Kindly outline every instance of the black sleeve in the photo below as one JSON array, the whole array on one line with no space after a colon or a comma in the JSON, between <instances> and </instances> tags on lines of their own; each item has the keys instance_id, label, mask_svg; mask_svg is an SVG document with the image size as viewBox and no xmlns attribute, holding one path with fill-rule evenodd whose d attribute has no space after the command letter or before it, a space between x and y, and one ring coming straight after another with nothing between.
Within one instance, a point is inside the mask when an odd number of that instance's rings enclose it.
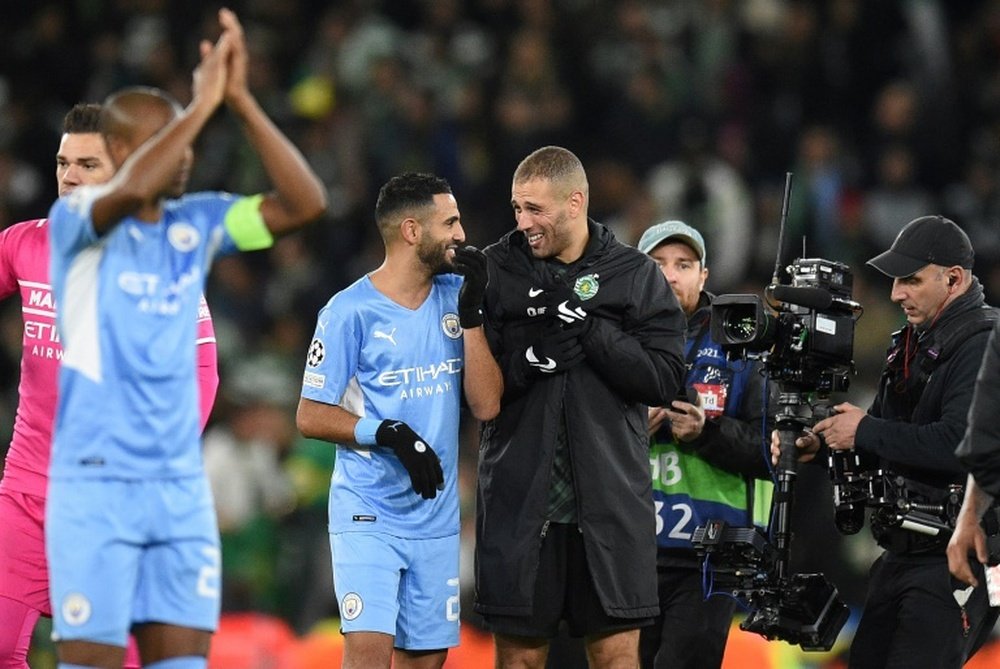
<instances>
[{"instance_id":1,"label":"black sleeve","mask_svg":"<svg viewBox=\"0 0 1000 669\"><path fill-rule=\"evenodd\" d=\"M675 397L684 377L685 364L683 350L685 318L671 289L656 265L650 261L639 265L633 273L630 289L631 305L622 327L605 319L596 319L582 343L590 365L614 391L628 401L639 402L652 406L666 405Z\"/></svg>"},{"instance_id":2,"label":"black sleeve","mask_svg":"<svg viewBox=\"0 0 1000 669\"><path fill-rule=\"evenodd\" d=\"M956 455L973 476L980 487L995 498L1000 496L1000 354L1000 320L990 333L986 350L976 379L974 392L968 415L968 425L963 439L956 450Z\"/></svg>"},{"instance_id":3,"label":"black sleeve","mask_svg":"<svg viewBox=\"0 0 1000 669\"><path fill-rule=\"evenodd\" d=\"M501 327L502 314L497 313L501 305L500 294L502 289L495 258L487 250L488 268L488 282L483 304L484 320L484 330L488 343L502 373L504 382L504 391L502 401L505 403L526 393L536 381L522 362L523 351L503 350Z\"/></svg>"},{"instance_id":4,"label":"black sleeve","mask_svg":"<svg viewBox=\"0 0 1000 669\"><path fill-rule=\"evenodd\" d=\"M762 479L771 479L771 470L768 463L770 456L770 433L774 426L773 417L777 406L778 392L776 384L767 381L762 372L760 362L751 362L747 375L739 377L746 384L740 406L735 416L723 416L707 420L700 436L691 442L680 444L681 448L691 447L707 462L726 471ZM767 396L765 405L765 391Z\"/></svg>"}]
</instances>

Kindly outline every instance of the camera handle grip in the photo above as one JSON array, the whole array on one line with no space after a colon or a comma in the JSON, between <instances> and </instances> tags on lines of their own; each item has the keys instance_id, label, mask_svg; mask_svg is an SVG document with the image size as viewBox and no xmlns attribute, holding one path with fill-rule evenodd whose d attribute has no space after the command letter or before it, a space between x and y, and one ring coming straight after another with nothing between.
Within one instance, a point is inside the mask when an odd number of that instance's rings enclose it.
<instances>
[{"instance_id":1,"label":"camera handle grip","mask_svg":"<svg viewBox=\"0 0 1000 669\"><path fill-rule=\"evenodd\" d=\"M802 433L798 426L790 427L779 424L777 428L779 439L779 456L777 466L779 471L785 471L793 474L797 471L798 465L798 450L795 445L795 441Z\"/></svg>"}]
</instances>

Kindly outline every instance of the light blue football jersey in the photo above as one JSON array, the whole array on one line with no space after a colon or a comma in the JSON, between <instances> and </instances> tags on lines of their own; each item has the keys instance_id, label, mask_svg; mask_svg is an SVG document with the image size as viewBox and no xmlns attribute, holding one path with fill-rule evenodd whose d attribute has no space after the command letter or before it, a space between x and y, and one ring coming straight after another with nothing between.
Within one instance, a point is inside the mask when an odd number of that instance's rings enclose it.
<instances>
[{"instance_id":1,"label":"light blue football jersey","mask_svg":"<svg viewBox=\"0 0 1000 669\"><path fill-rule=\"evenodd\" d=\"M367 275L334 296L319 312L315 334L307 354L302 396L313 401L339 406L363 418L403 420L435 450L441 460L445 487L434 499L424 500L413 490L407 471L389 447L365 447L337 445L329 502L330 532L375 531L402 537L443 537L460 531L457 477L458 439L463 357L462 331L457 314L457 297L463 278L455 275L436 275L429 296L415 311L397 304L378 291Z\"/></svg>"},{"instance_id":2,"label":"light blue football jersey","mask_svg":"<svg viewBox=\"0 0 1000 669\"><path fill-rule=\"evenodd\" d=\"M103 186L79 188L54 204L50 213L51 280L58 308L57 321L64 350L59 382L59 397L50 473L52 477L88 477L151 478L184 476L202 473L195 357L196 321L207 272L215 255L238 250L223 224L227 212L240 198L224 193L198 193L165 202L161 220L154 224L127 217L102 237L96 236L91 217L92 203L103 193Z\"/></svg>"}]
</instances>

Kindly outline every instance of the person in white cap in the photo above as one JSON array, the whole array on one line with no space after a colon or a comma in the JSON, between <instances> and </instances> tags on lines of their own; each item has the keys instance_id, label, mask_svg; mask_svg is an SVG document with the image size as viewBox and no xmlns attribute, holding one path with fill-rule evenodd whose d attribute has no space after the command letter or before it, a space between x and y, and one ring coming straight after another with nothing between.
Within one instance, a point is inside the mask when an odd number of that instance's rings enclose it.
<instances>
[{"instance_id":1,"label":"person in white cap","mask_svg":"<svg viewBox=\"0 0 1000 669\"><path fill-rule=\"evenodd\" d=\"M967 234L952 221L936 214L913 219L901 230L890 248L867 263L893 279L891 299L903 309L907 325L893 334L875 398L868 411L847 402L834 407L836 414L815 424L812 431L795 441L802 461L814 458L822 443L831 450L855 449L869 468L879 467L904 486L908 502L935 507L946 501L952 487L964 484L967 472L955 452L964 435L975 382L997 311L985 304L983 288L973 273L974 252ZM999 610L989 606L985 586L969 587L950 578L946 551L948 532L916 532L895 513L871 515L871 532L884 551L871 568L867 596L850 651L850 668L961 667L989 636ZM982 565L970 565L982 584ZM776 434L772 432L772 458L776 455Z\"/></svg>"},{"instance_id":2,"label":"person in white cap","mask_svg":"<svg viewBox=\"0 0 1000 669\"><path fill-rule=\"evenodd\" d=\"M640 648L643 669L707 669L720 667L737 602L731 597L704 591L702 565L691 542L693 531L711 520L722 520L733 526L766 525L771 487L766 451L762 446L769 431L765 426L765 405L772 415L777 404L775 386L764 379L758 361L728 361L722 347L711 338L709 324L714 296L703 288L708 275L705 245L701 232L681 221L671 220L649 227L639 240L638 249L653 258L665 276L687 318L685 350L687 369L682 395L667 406L649 408L650 457L653 491L657 515L657 579L661 613L652 625L641 629ZM771 395L766 405L762 399L765 392Z\"/></svg>"}]
</instances>

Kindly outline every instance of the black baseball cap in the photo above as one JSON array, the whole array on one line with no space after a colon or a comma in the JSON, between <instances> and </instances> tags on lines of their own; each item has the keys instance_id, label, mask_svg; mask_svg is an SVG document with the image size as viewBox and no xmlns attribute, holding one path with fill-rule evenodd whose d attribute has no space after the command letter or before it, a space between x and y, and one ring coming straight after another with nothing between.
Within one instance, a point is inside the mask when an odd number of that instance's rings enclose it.
<instances>
[{"instance_id":1,"label":"black baseball cap","mask_svg":"<svg viewBox=\"0 0 1000 669\"><path fill-rule=\"evenodd\" d=\"M868 264L890 277L897 278L910 276L929 264L934 264L946 267L957 266L971 270L974 260L974 252L969 238L963 230L951 220L939 215L918 217L910 222L899 232L890 249L867 261Z\"/></svg>"}]
</instances>

